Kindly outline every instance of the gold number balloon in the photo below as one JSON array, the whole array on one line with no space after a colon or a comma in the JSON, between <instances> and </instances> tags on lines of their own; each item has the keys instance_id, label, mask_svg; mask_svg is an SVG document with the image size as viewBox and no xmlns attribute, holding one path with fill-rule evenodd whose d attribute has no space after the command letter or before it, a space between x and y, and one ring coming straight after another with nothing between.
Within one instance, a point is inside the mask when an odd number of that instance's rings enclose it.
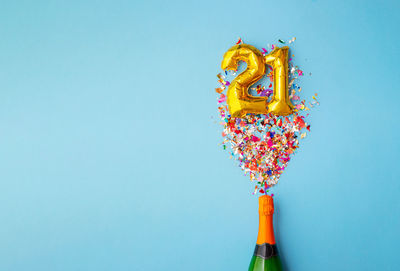
<instances>
[{"instance_id":1,"label":"gold number balloon","mask_svg":"<svg viewBox=\"0 0 400 271\"><path fill-rule=\"evenodd\" d=\"M249 87L261 78L265 73L265 61L261 52L256 48L250 45L243 44L234 46L228 50L225 54L221 65L223 70L237 70L239 61L243 61L247 63L247 69L236 77L231 83L227 92L227 102L230 113L233 117L242 117L248 113L265 114L267 113L267 104L268 102L266 97L256 97L249 94L248 91Z\"/></svg>"},{"instance_id":2,"label":"gold number balloon","mask_svg":"<svg viewBox=\"0 0 400 271\"><path fill-rule=\"evenodd\" d=\"M227 103L230 114L234 117L242 117L248 113L263 114L272 113L276 115L287 115L292 113L293 106L290 101L288 91L288 47L277 48L264 57L260 51L253 46L245 44L232 46L225 54L221 65L223 70L237 70L239 61L243 61L247 63L247 67L245 71L238 75L231 83L227 92ZM268 103L267 97L257 97L253 96L248 93L249 87L263 77L266 71L266 64L270 65L273 69L274 85L272 101Z\"/></svg>"},{"instance_id":3,"label":"gold number balloon","mask_svg":"<svg viewBox=\"0 0 400 271\"><path fill-rule=\"evenodd\" d=\"M274 81L273 90L273 96L271 101L268 105L268 111L276 115L287 115L291 114L293 110L293 106L289 98L288 83L288 55L289 49L286 45L285 47L279 48L274 49L271 53L265 56L265 62L273 68L273 77Z\"/></svg>"}]
</instances>

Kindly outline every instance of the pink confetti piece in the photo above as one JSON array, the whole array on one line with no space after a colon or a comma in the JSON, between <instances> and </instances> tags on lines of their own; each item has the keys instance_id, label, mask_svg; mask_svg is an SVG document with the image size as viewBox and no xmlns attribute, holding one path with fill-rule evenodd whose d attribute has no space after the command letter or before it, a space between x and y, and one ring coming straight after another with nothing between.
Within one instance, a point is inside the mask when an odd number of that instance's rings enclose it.
<instances>
[{"instance_id":1,"label":"pink confetti piece","mask_svg":"<svg viewBox=\"0 0 400 271\"><path fill-rule=\"evenodd\" d=\"M295 101L300 100L300 97L296 95L293 95L292 101L293 100L297 100Z\"/></svg>"},{"instance_id":2,"label":"pink confetti piece","mask_svg":"<svg viewBox=\"0 0 400 271\"><path fill-rule=\"evenodd\" d=\"M295 108L300 110L304 108L304 105L300 104L297 104L295 107Z\"/></svg>"},{"instance_id":3,"label":"pink confetti piece","mask_svg":"<svg viewBox=\"0 0 400 271\"><path fill-rule=\"evenodd\" d=\"M223 94L222 93L219 99L218 98L218 103L222 103L226 101L226 96Z\"/></svg>"}]
</instances>

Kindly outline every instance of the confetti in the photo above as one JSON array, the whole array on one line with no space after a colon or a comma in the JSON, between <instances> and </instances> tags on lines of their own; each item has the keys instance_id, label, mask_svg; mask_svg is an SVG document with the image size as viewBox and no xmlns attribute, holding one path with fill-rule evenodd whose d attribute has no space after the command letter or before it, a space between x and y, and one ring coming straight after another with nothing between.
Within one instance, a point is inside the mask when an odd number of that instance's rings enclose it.
<instances>
[{"instance_id":1,"label":"confetti","mask_svg":"<svg viewBox=\"0 0 400 271\"><path fill-rule=\"evenodd\" d=\"M268 53L268 51L264 48L262 48L262 52L264 55Z\"/></svg>"},{"instance_id":2,"label":"confetti","mask_svg":"<svg viewBox=\"0 0 400 271\"><path fill-rule=\"evenodd\" d=\"M231 147L229 151L232 157L238 161L238 166L244 171L245 175L249 175L251 181L255 182L255 188L253 194L262 193L267 194L270 188L277 184L284 170L299 147L300 140L305 139L307 135L306 130L310 132L310 125L305 118L309 115L304 112L319 104L317 99L318 93L313 94L311 103L309 108L306 104L306 101L301 99L295 92L301 92L301 87L297 84L298 77L303 76L304 72L294 65L289 60L289 90L290 98L294 106L294 113L288 116L276 116L272 114L248 114L242 118L231 117L226 104L226 96L223 92L227 90L227 86L229 86L228 73L217 75L220 86L214 90L219 94L218 101L218 110L220 117L220 123L223 128L222 136L223 138L222 144L224 149ZM273 93L273 74L271 71L267 76L269 82L267 82L268 88L260 84L250 88L250 91L256 93L260 96L270 97ZM293 43L296 38L291 38L288 43ZM266 49L262 48L263 54L267 53ZM239 37L238 44L243 42ZM284 41L279 39L278 42L285 43ZM274 44L270 48L275 49Z\"/></svg>"},{"instance_id":3,"label":"confetti","mask_svg":"<svg viewBox=\"0 0 400 271\"><path fill-rule=\"evenodd\" d=\"M215 91L218 93L222 93L224 91L225 87L218 87L220 88L216 88Z\"/></svg>"},{"instance_id":4,"label":"confetti","mask_svg":"<svg viewBox=\"0 0 400 271\"><path fill-rule=\"evenodd\" d=\"M226 95L225 95L221 93L219 100L218 98L218 103L222 103L226 101L227 98Z\"/></svg>"}]
</instances>

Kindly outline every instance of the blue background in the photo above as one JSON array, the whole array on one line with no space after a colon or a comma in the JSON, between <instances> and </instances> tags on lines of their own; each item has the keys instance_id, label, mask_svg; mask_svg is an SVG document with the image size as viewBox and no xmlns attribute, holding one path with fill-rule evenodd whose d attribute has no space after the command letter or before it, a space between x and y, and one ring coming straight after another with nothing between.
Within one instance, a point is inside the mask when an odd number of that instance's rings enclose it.
<instances>
[{"instance_id":1,"label":"blue background","mask_svg":"<svg viewBox=\"0 0 400 271\"><path fill-rule=\"evenodd\" d=\"M257 197L250 195L253 186L221 146L221 127L217 124L216 79L223 53L241 37L247 42L260 48L281 39L298 38L293 45L294 62L307 73L301 81L303 99L319 92L321 106L311 113L312 129L276 187L276 235L286 270L400 270L398 256L400 237L399 118L399 1L120 1L10 1L1 3L0 15L0 270L15 271L26 270L51 271L64 270L246 270L255 245L258 224Z\"/></svg>"}]
</instances>

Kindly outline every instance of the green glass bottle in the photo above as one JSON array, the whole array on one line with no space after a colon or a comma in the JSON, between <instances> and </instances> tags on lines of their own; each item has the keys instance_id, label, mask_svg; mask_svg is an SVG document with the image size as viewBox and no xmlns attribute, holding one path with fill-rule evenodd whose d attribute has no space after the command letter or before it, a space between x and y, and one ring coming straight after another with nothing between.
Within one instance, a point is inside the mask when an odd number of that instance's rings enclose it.
<instances>
[{"instance_id":1,"label":"green glass bottle","mask_svg":"<svg viewBox=\"0 0 400 271\"><path fill-rule=\"evenodd\" d=\"M280 259L278 253L274 236L273 221L274 206L272 197L268 195L264 195L259 198L259 223L258 236L255 250L249 267L249 271L282 271L282 267Z\"/></svg>"}]
</instances>

